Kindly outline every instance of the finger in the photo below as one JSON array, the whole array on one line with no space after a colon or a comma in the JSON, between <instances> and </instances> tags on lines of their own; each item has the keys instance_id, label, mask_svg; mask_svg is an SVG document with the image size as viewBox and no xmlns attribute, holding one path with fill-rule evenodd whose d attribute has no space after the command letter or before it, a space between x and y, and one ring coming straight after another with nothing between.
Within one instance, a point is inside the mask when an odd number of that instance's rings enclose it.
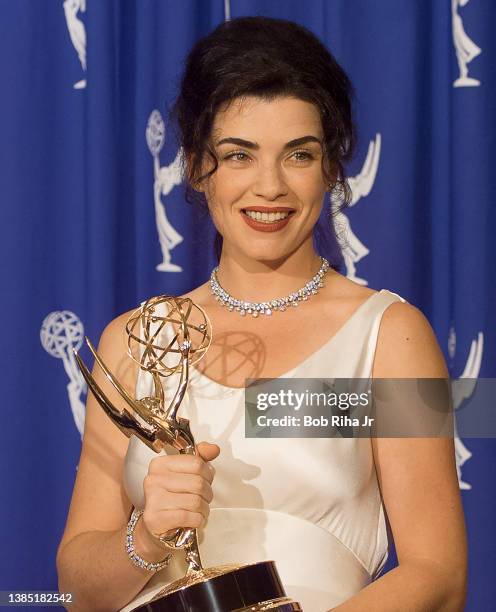
<instances>
[{"instance_id":1,"label":"finger","mask_svg":"<svg viewBox=\"0 0 496 612\"><path fill-rule=\"evenodd\" d=\"M156 515L163 511L185 510L192 512L198 512L204 516L208 516L210 510L209 505L201 496L195 494L185 493L173 493L167 492L158 496L156 490L153 495L148 501L146 505L149 511L153 506L153 514Z\"/></svg>"},{"instance_id":2,"label":"finger","mask_svg":"<svg viewBox=\"0 0 496 612\"><path fill-rule=\"evenodd\" d=\"M177 455L168 457L168 461L163 464L167 470L171 472L192 474L201 476L211 483L213 479L214 469L198 455ZM165 471L161 468L162 474Z\"/></svg>"},{"instance_id":3,"label":"finger","mask_svg":"<svg viewBox=\"0 0 496 612\"><path fill-rule=\"evenodd\" d=\"M205 442L201 442L196 445L197 451L204 460L209 461L213 460L219 455L220 451L220 447L216 444Z\"/></svg>"},{"instance_id":4,"label":"finger","mask_svg":"<svg viewBox=\"0 0 496 612\"><path fill-rule=\"evenodd\" d=\"M173 502L176 506L177 509L184 510L195 513L199 513L203 515L201 516L207 517L210 511L208 503L200 496L198 495L187 493L183 493L181 494L174 494Z\"/></svg>"},{"instance_id":5,"label":"finger","mask_svg":"<svg viewBox=\"0 0 496 612\"><path fill-rule=\"evenodd\" d=\"M172 493L189 493L199 495L208 503L212 502L213 494L212 489L209 482L201 476L194 474L190 474L170 472L165 476L158 475L153 477L155 480L155 486L160 486Z\"/></svg>"},{"instance_id":6,"label":"finger","mask_svg":"<svg viewBox=\"0 0 496 612\"><path fill-rule=\"evenodd\" d=\"M161 534L176 528L197 528L203 526L206 522L206 518L200 513L182 509L178 509L170 510L166 509L158 512L154 520L153 534Z\"/></svg>"}]
</instances>

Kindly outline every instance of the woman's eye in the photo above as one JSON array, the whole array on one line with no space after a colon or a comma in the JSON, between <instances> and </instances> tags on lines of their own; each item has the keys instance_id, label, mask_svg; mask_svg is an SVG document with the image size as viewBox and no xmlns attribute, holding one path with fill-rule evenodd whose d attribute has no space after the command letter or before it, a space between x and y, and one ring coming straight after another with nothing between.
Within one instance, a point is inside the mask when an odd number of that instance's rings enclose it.
<instances>
[{"instance_id":1,"label":"woman's eye","mask_svg":"<svg viewBox=\"0 0 496 612\"><path fill-rule=\"evenodd\" d=\"M313 155L307 151L294 151L291 156L299 163L306 162L314 159ZM241 151L237 151L230 153L224 157L224 160L231 160L241 162L245 161L250 158L247 154Z\"/></svg>"},{"instance_id":2,"label":"woman's eye","mask_svg":"<svg viewBox=\"0 0 496 612\"><path fill-rule=\"evenodd\" d=\"M238 151L240 152L234 152L227 155L224 159L232 159L235 161L244 161L244 157L245 158L249 157L243 152Z\"/></svg>"},{"instance_id":3,"label":"woman's eye","mask_svg":"<svg viewBox=\"0 0 496 612\"><path fill-rule=\"evenodd\" d=\"M307 161L313 159L313 157L309 152L305 151L295 151L292 156L297 156L296 160L300 162Z\"/></svg>"}]
</instances>

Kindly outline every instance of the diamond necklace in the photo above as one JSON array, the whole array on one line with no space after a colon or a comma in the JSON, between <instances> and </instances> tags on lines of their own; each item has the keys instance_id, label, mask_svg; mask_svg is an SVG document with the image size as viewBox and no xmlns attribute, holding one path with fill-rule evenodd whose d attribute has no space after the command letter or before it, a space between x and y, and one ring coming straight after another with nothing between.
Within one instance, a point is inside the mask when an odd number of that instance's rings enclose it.
<instances>
[{"instance_id":1,"label":"diamond necklace","mask_svg":"<svg viewBox=\"0 0 496 612\"><path fill-rule=\"evenodd\" d=\"M254 318L264 314L269 316L275 311L285 311L288 306L297 307L301 301L306 301L312 295L318 293L318 289L324 287L323 278L329 268L329 261L320 256L321 261L321 265L319 270L315 276L302 288L292 293L285 297L271 300L264 302L252 302L239 300L233 297L219 285L217 276L218 266L214 268L211 274L210 279L211 292L222 307L227 305L227 310L232 311L236 311L243 316L250 313Z\"/></svg>"}]
</instances>

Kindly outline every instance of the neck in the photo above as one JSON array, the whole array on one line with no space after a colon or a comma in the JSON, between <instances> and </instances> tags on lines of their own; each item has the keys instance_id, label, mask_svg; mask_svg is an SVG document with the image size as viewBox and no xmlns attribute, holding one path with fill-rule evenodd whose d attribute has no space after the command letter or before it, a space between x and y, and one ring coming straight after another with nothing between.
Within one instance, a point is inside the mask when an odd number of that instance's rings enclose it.
<instances>
[{"instance_id":1,"label":"neck","mask_svg":"<svg viewBox=\"0 0 496 612\"><path fill-rule=\"evenodd\" d=\"M238 252L231 254L228 248L223 248L218 268L217 277L221 287L235 298L241 300L255 302L261 302L285 296L301 288L317 273L322 262L310 243L309 247L299 249L283 259L277 260L257 260L244 256Z\"/></svg>"}]
</instances>

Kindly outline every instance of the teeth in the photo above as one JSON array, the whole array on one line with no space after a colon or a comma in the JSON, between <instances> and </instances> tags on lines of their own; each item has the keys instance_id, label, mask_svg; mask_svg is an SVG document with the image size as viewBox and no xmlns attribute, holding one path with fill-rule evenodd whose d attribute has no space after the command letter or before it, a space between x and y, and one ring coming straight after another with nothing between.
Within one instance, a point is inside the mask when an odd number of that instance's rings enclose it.
<instances>
[{"instance_id":1,"label":"teeth","mask_svg":"<svg viewBox=\"0 0 496 612\"><path fill-rule=\"evenodd\" d=\"M279 220L285 219L289 214L289 212L264 213L246 210L245 209L245 214L251 218L260 222L267 223L272 223Z\"/></svg>"}]
</instances>

